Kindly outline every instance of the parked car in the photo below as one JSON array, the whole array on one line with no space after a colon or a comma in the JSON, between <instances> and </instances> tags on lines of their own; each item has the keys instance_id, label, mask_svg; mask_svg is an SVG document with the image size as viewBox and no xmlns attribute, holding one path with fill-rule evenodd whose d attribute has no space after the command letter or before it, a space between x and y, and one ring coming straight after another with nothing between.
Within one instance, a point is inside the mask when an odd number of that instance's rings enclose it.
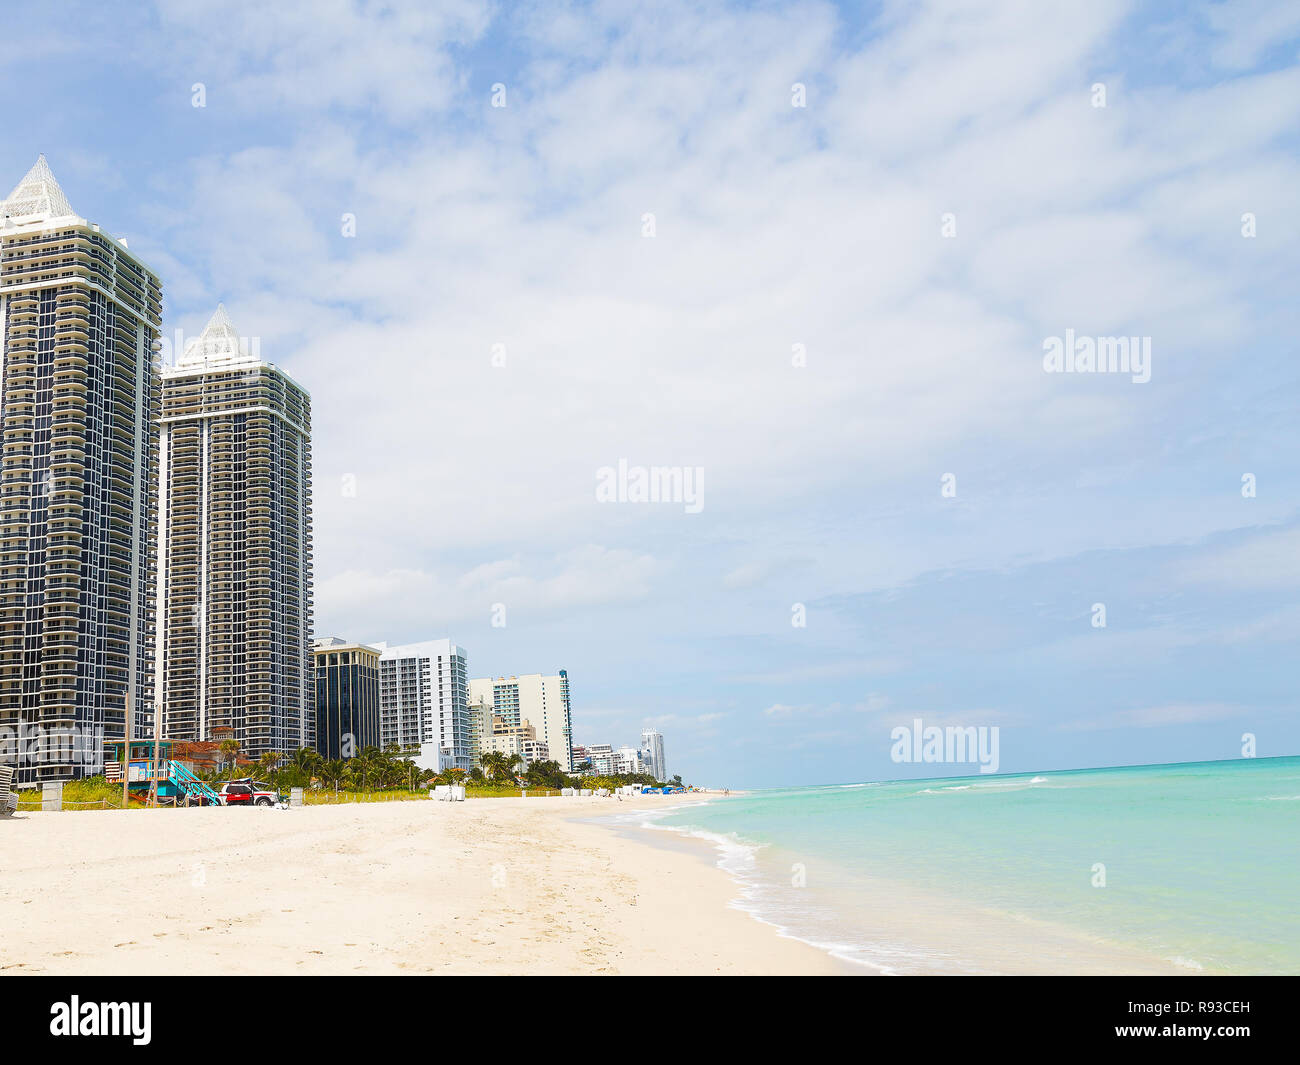
<instances>
[{"instance_id":1,"label":"parked car","mask_svg":"<svg viewBox=\"0 0 1300 1065\"><path fill-rule=\"evenodd\" d=\"M218 793L223 806L271 806L280 800L278 792L268 784L247 778L224 783Z\"/></svg>"}]
</instances>

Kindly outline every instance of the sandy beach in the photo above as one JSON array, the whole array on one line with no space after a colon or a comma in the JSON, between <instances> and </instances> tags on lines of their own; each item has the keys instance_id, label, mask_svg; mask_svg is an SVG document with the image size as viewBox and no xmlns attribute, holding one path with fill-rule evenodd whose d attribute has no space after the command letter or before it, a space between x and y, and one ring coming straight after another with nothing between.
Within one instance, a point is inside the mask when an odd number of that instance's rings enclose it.
<instances>
[{"instance_id":1,"label":"sandy beach","mask_svg":"<svg viewBox=\"0 0 1300 1065\"><path fill-rule=\"evenodd\" d=\"M729 907L737 889L726 874L698 856L658 848L578 819L612 812L610 800L534 798L323 806L287 810L211 808L177 811L23 813L0 826L0 974L669 974L828 974L845 971L840 962Z\"/></svg>"}]
</instances>

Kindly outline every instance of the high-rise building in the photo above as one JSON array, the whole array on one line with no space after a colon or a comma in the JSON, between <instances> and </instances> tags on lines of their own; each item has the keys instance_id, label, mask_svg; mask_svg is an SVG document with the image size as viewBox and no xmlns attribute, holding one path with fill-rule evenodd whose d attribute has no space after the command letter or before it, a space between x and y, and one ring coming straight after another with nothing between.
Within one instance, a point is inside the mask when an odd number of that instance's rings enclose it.
<instances>
[{"instance_id":1,"label":"high-rise building","mask_svg":"<svg viewBox=\"0 0 1300 1065\"><path fill-rule=\"evenodd\" d=\"M237 740L248 756L314 746L314 672L311 659L312 579L310 397L280 368L260 360L254 345L241 339L221 304L202 332L163 373L160 457L158 687L168 739L207 741L216 734Z\"/></svg>"},{"instance_id":2,"label":"high-rise building","mask_svg":"<svg viewBox=\"0 0 1300 1065\"><path fill-rule=\"evenodd\" d=\"M379 657L381 652L376 648L333 637L314 640L313 652L315 663L315 748L326 759L352 758L365 747L380 745Z\"/></svg>"},{"instance_id":3,"label":"high-rise building","mask_svg":"<svg viewBox=\"0 0 1300 1065\"><path fill-rule=\"evenodd\" d=\"M471 758L471 768L479 763L480 756L486 750L485 743L493 734L493 708L490 702L480 701L471 701L468 708L470 727L469 735Z\"/></svg>"},{"instance_id":4,"label":"high-rise building","mask_svg":"<svg viewBox=\"0 0 1300 1065\"><path fill-rule=\"evenodd\" d=\"M537 730L537 739L547 745L550 757L566 772L572 772L572 726L569 684L566 670L560 670L557 675L546 676L538 674L470 680L469 702L491 704L494 713L510 724L517 725L526 718Z\"/></svg>"},{"instance_id":5,"label":"high-rise building","mask_svg":"<svg viewBox=\"0 0 1300 1065\"><path fill-rule=\"evenodd\" d=\"M422 763L440 772L449 769L471 769L476 757L473 742L471 717L468 706L468 678L465 651L447 639L400 646L376 645L380 651L380 733L382 746L393 744L406 751L421 748Z\"/></svg>"},{"instance_id":6,"label":"high-rise building","mask_svg":"<svg viewBox=\"0 0 1300 1065\"><path fill-rule=\"evenodd\" d=\"M16 773L20 784L69 779L102 771L104 740L123 736L128 706L136 716L131 729L136 733L152 710L153 686L157 441L160 389L157 353L161 321L161 281L125 244L74 212L42 155L0 206L0 303L2 442L0 461L0 725L40 738L32 749L24 742Z\"/></svg>"},{"instance_id":7,"label":"high-rise building","mask_svg":"<svg viewBox=\"0 0 1300 1065\"><path fill-rule=\"evenodd\" d=\"M642 757L648 767L647 771L659 781L667 781L666 765L664 755L663 735L654 729L643 729L641 736L641 745Z\"/></svg>"}]
</instances>

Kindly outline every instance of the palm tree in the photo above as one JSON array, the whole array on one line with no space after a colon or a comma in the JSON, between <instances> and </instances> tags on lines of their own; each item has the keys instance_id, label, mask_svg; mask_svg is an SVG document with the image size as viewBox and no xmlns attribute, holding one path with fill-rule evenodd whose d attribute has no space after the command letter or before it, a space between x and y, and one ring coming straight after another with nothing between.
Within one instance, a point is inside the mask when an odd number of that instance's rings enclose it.
<instances>
[{"instance_id":1,"label":"palm tree","mask_svg":"<svg viewBox=\"0 0 1300 1065\"><path fill-rule=\"evenodd\" d=\"M359 782L365 791L382 786L384 782L384 770L387 763L382 751L376 746L371 745L363 748L351 761L351 770L354 781Z\"/></svg>"},{"instance_id":2,"label":"palm tree","mask_svg":"<svg viewBox=\"0 0 1300 1065\"><path fill-rule=\"evenodd\" d=\"M479 760L487 779L494 781L510 778L513 764L520 760L518 754L507 757L503 752L495 751L488 751L480 754Z\"/></svg>"},{"instance_id":3,"label":"palm tree","mask_svg":"<svg viewBox=\"0 0 1300 1065\"><path fill-rule=\"evenodd\" d=\"M560 788L565 786L565 776L557 762L552 760L536 761L528 766L525 776L530 785Z\"/></svg>"},{"instance_id":4,"label":"palm tree","mask_svg":"<svg viewBox=\"0 0 1300 1065\"><path fill-rule=\"evenodd\" d=\"M232 738L228 738L221 741L219 746L223 759L224 766L229 766L236 758L240 749L240 745L239 741Z\"/></svg>"},{"instance_id":5,"label":"palm tree","mask_svg":"<svg viewBox=\"0 0 1300 1065\"><path fill-rule=\"evenodd\" d=\"M315 749L307 747L301 747L293 753L292 760L296 772L300 773L303 785L310 786L312 781L319 773L323 758Z\"/></svg>"},{"instance_id":6,"label":"palm tree","mask_svg":"<svg viewBox=\"0 0 1300 1065\"><path fill-rule=\"evenodd\" d=\"M348 771L348 763L341 759L323 760L318 767L319 774L326 787L332 787L336 794Z\"/></svg>"}]
</instances>

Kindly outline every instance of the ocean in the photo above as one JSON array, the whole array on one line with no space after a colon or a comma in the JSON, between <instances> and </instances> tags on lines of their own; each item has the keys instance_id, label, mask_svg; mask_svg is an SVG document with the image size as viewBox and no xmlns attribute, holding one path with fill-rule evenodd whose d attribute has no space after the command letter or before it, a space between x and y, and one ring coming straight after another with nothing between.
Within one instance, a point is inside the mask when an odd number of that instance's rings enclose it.
<instances>
[{"instance_id":1,"label":"ocean","mask_svg":"<svg viewBox=\"0 0 1300 1065\"><path fill-rule=\"evenodd\" d=\"M702 838L716 847L718 863L739 882L738 906L792 936L813 944L854 966L879 973L1082 972L1182 970L1186 972L1300 974L1300 757L1292 757L776 789L660 810L620 811L623 824Z\"/></svg>"}]
</instances>

